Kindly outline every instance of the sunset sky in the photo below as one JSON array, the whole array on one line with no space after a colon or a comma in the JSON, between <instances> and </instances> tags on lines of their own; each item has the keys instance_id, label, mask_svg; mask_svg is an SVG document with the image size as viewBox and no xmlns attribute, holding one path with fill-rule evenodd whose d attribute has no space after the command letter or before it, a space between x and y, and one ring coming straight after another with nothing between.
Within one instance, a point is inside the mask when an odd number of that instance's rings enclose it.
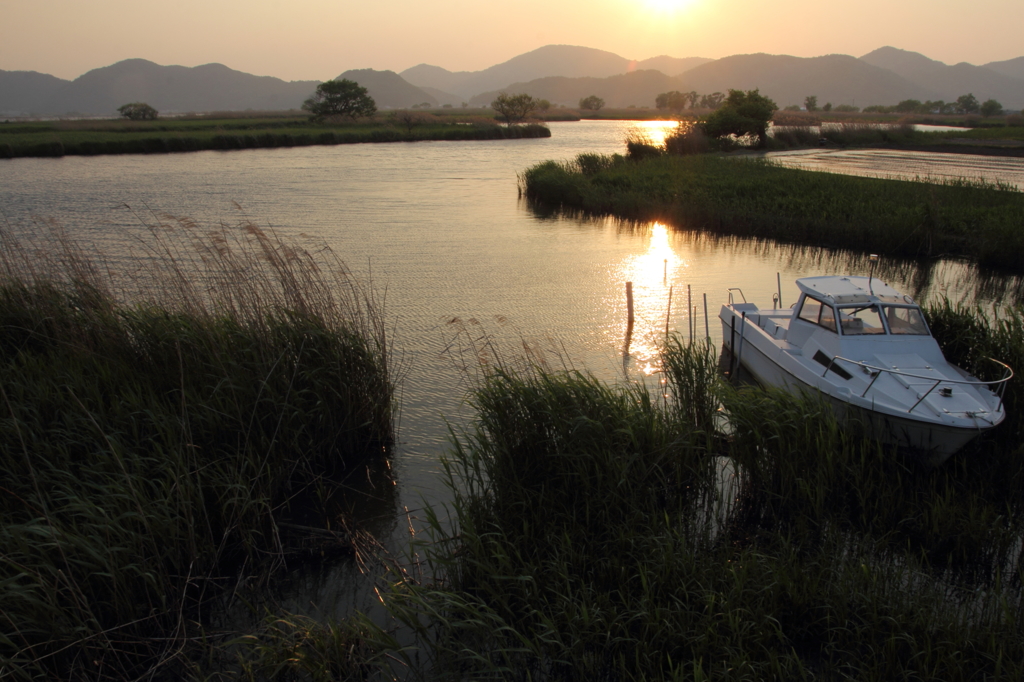
<instances>
[{"instance_id":1,"label":"sunset sky","mask_svg":"<svg viewBox=\"0 0 1024 682\"><path fill-rule=\"evenodd\" d=\"M196 65L217 62L242 71L292 80L324 80L352 68L403 70L423 62L453 70L479 70L547 44L581 45L610 51L634 60L661 55L717 58L740 53L764 52L808 57L837 52L859 56L885 45L916 51L946 63L967 62L978 64L1024 56L1024 0L978 0L968 3L939 0L861 0L853 4L809 0L519 0L511 3L475 0L387 0L379 3L330 0L178 0L172 3L143 0L0 0L0 70L34 70L70 79L89 70L136 56L162 64Z\"/></svg>"}]
</instances>

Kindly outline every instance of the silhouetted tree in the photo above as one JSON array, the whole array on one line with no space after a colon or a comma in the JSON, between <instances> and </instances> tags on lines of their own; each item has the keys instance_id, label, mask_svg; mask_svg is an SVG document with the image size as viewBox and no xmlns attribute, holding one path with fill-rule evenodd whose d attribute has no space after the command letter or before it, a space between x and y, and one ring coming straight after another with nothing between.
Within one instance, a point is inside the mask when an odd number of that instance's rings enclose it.
<instances>
[{"instance_id":1,"label":"silhouetted tree","mask_svg":"<svg viewBox=\"0 0 1024 682\"><path fill-rule=\"evenodd\" d=\"M809 112L817 111L818 108L817 103L817 96L806 96L804 103L804 108Z\"/></svg>"},{"instance_id":2,"label":"silhouetted tree","mask_svg":"<svg viewBox=\"0 0 1024 682\"><path fill-rule=\"evenodd\" d=\"M130 120L155 120L158 116L158 111L151 106L145 103L138 102L126 104L116 109L120 115Z\"/></svg>"},{"instance_id":3,"label":"silhouetted tree","mask_svg":"<svg viewBox=\"0 0 1024 682\"><path fill-rule=\"evenodd\" d=\"M593 95L579 99L579 108L584 110L599 111L605 104L604 100L595 95Z\"/></svg>"},{"instance_id":4,"label":"silhouetted tree","mask_svg":"<svg viewBox=\"0 0 1024 682\"><path fill-rule=\"evenodd\" d=\"M768 124L777 109L773 99L760 95L758 89L750 91L731 90L723 105L717 110L700 121L699 126L708 137L719 138L731 135L739 136L752 135L758 138L758 148L766 145Z\"/></svg>"},{"instance_id":5,"label":"silhouetted tree","mask_svg":"<svg viewBox=\"0 0 1024 682\"><path fill-rule=\"evenodd\" d=\"M951 114L956 113L957 103L946 103L941 100L932 101L928 100L923 103L919 109L919 113Z\"/></svg>"},{"instance_id":6,"label":"silhouetted tree","mask_svg":"<svg viewBox=\"0 0 1024 682\"><path fill-rule=\"evenodd\" d=\"M677 91L669 91L671 92L662 93L656 96L656 108L661 109L671 109L677 111L684 109L688 100L688 95Z\"/></svg>"},{"instance_id":7,"label":"silhouetted tree","mask_svg":"<svg viewBox=\"0 0 1024 682\"><path fill-rule=\"evenodd\" d=\"M901 113L916 113L921 111L923 104L921 101L914 99L908 99L900 102L895 106L895 111Z\"/></svg>"},{"instance_id":8,"label":"silhouetted tree","mask_svg":"<svg viewBox=\"0 0 1024 682\"><path fill-rule=\"evenodd\" d=\"M341 116L353 119L371 116L376 113L376 106L374 101L368 94L367 89L350 80L344 79L327 81L318 85L313 96L303 103L302 108L311 113L311 119L318 122L330 117Z\"/></svg>"},{"instance_id":9,"label":"silhouetted tree","mask_svg":"<svg viewBox=\"0 0 1024 682\"><path fill-rule=\"evenodd\" d=\"M966 114L978 113L980 110L980 105L976 97L971 93L959 97L956 102L956 107L957 113Z\"/></svg>"},{"instance_id":10,"label":"silhouetted tree","mask_svg":"<svg viewBox=\"0 0 1024 682\"><path fill-rule=\"evenodd\" d=\"M699 105L700 108L717 109L722 106L726 99L726 95L720 92L714 92L714 93L703 95L700 100Z\"/></svg>"},{"instance_id":11,"label":"silhouetted tree","mask_svg":"<svg viewBox=\"0 0 1024 682\"><path fill-rule=\"evenodd\" d=\"M498 113L498 117L510 127L526 119L537 107L539 101L524 93L512 95L502 92L492 102L490 106Z\"/></svg>"},{"instance_id":12,"label":"silhouetted tree","mask_svg":"<svg viewBox=\"0 0 1024 682\"><path fill-rule=\"evenodd\" d=\"M1002 105L996 99L989 99L980 105L980 113L984 116L997 116L1003 114L1004 112Z\"/></svg>"}]
</instances>

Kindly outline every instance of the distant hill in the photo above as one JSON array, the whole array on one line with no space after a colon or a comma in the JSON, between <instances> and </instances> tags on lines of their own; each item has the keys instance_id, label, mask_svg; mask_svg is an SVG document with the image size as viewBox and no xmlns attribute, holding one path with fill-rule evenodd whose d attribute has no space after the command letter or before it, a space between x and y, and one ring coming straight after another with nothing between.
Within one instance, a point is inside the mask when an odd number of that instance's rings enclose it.
<instances>
[{"instance_id":1,"label":"distant hill","mask_svg":"<svg viewBox=\"0 0 1024 682\"><path fill-rule=\"evenodd\" d=\"M635 62L635 70L657 70L669 76L674 76L679 75L699 65L710 62L715 60L700 57L678 58L663 55Z\"/></svg>"},{"instance_id":2,"label":"distant hill","mask_svg":"<svg viewBox=\"0 0 1024 682\"><path fill-rule=\"evenodd\" d=\"M234 110L282 110L298 108L315 90L318 81L301 81L287 82L276 78L256 76L233 70L221 64L209 64L195 67L163 66L141 59L131 59L90 71L76 79L52 89L52 83L41 82L50 91L45 95L25 93L25 104L13 103L4 105L4 111L30 111L48 115L79 114L116 116L117 107L130 102L145 102L162 112L191 112Z\"/></svg>"},{"instance_id":3,"label":"distant hill","mask_svg":"<svg viewBox=\"0 0 1024 682\"><path fill-rule=\"evenodd\" d=\"M949 65L914 52L891 47L883 47L861 57L861 61L886 69L936 94L933 98L951 102L961 95L972 93L981 101L994 97L1006 106L1017 108L1024 106L1024 79L985 66L981 67L965 63ZM1009 64L1011 72L1014 60L996 64ZM1020 58L1022 63L1018 68L1024 69L1024 58Z\"/></svg>"},{"instance_id":4,"label":"distant hill","mask_svg":"<svg viewBox=\"0 0 1024 682\"><path fill-rule=\"evenodd\" d=\"M340 75L336 79L346 79L354 81L363 87L367 88L369 94L374 100L378 108L406 108L425 103L435 106L439 104L438 99L420 88L413 86L396 73L390 70L380 71L369 69L348 70Z\"/></svg>"},{"instance_id":5,"label":"distant hill","mask_svg":"<svg viewBox=\"0 0 1024 682\"><path fill-rule=\"evenodd\" d=\"M793 104L801 104L808 95L817 96L819 104L853 104L861 107L871 104L893 104L907 98L926 99L936 98L934 92L885 69L866 63L849 55L831 55L809 58L804 58L782 55L751 54L727 57L695 67L679 77L680 91L694 90L702 94L716 91L725 92L729 89L751 90L756 88L776 102L780 108Z\"/></svg>"},{"instance_id":6,"label":"distant hill","mask_svg":"<svg viewBox=\"0 0 1024 682\"><path fill-rule=\"evenodd\" d=\"M984 65L984 67L1010 77L1024 80L1024 56L1004 61L991 62Z\"/></svg>"},{"instance_id":7,"label":"distant hill","mask_svg":"<svg viewBox=\"0 0 1024 682\"><path fill-rule=\"evenodd\" d=\"M581 78L549 77L522 83L514 83L504 89L511 93L526 93L538 98L546 99L555 104L576 108L580 99L592 95L602 98L608 107L624 108L633 105L641 107L653 107L657 93L678 89L676 80L656 70L643 70L604 78ZM488 106L499 91L495 90L478 95L470 99L469 103L474 106Z\"/></svg>"},{"instance_id":8,"label":"distant hill","mask_svg":"<svg viewBox=\"0 0 1024 682\"><path fill-rule=\"evenodd\" d=\"M453 72L424 63L401 72L354 69L340 75L365 85L381 108L470 103L487 106L499 91L522 92L573 107L581 98L595 93L613 107L652 106L658 93L674 90L706 93L758 89L781 106L803 103L805 96L816 95L820 104L891 105L905 99L952 101L970 91L980 100L994 98L1010 109L1024 108L1024 57L977 66L964 63L950 66L914 52L885 46L859 58L841 54L809 58L765 54L737 55L715 60L661 56L634 62L610 52L578 46L548 45L477 72ZM116 115L116 109L127 102L144 101L165 113L297 109L314 91L319 81L287 81L235 71L219 63L193 67L163 66L141 59L129 59L89 72L72 81L30 71L0 71L0 115Z\"/></svg>"},{"instance_id":9,"label":"distant hill","mask_svg":"<svg viewBox=\"0 0 1024 682\"><path fill-rule=\"evenodd\" d=\"M0 112L9 115L29 115L33 113L42 113L44 103L63 87L71 82L53 76L32 71L6 71L0 70Z\"/></svg>"},{"instance_id":10,"label":"distant hill","mask_svg":"<svg viewBox=\"0 0 1024 682\"><path fill-rule=\"evenodd\" d=\"M705 94L733 89L757 90L775 100L780 108L790 104L802 104L807 95L816 95L819 103L850 104L895 103L906 98L933 99L934 94L884 69L872 66L848 55L831 55L813 58L802 58L778 55L755 54L729 57L695 66L677 77L669 77L659 71L647 70L605 78L547 78L509 85L507 92L523 92L569 106L576 106L581 97L595 94L606 100L607 107L653 106L659 93L675 90ZM485 105L491 101L496 90L471 98L470 104Z\"/></svg>"},{"instance_id":11,"label":"distant hill","mask_svg":"<svg viewBox=\"0 0 1024 682\"><path fill-rule=\"evenodd\" d=\"M421 88L430 88L458 94L461 90L462 84L479 72L452 72L440 67L423 63L402 71L399 75L409 83Z\"/></svg>"},{"instance_id":12,"label":"distant hill","mask_svg":"<svg viewBox=\"0 0 1024 682\"><path fill-rule=\"evenodd\" d=\"M459 106L466 99L457 95L434 88L428 87L420 87L420 89L437 100L438 104L445 105Z\"/></svg>"},{"instance_id":13,"label":"distant hill","mask_svg":"<svg viewBox=\"0 0 1024 682\"><path fill-rule=\"evenodd\" d=\"M518 56L478 72L450 72L439 67L422 64L402 72L402 77L415 85L433 87L468 98L483 92L498 91L509 87L513 84L554 76L569 77L605 77L627 73L630 69L630 60L610 52L584 47L561 45L548 45Z\"/></svg>"}]
</instances>

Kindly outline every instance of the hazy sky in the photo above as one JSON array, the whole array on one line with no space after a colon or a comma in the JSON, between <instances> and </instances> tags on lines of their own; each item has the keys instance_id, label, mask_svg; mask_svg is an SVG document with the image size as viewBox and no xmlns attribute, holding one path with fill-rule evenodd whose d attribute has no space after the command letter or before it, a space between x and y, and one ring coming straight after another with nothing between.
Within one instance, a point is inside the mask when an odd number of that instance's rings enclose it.
<instances>
[{"instance_id":1,"label":"hazy sky","mask_svg":"<svg viewBox=\"0 0 1024 682\"><path fill-rule=\"evenodd\" d=\"M325 80L351 68L402 70L423 62L454 70L479 70L547 44L581 45L610 51L634 60L665 54L717 58L740 53L764 52L808 57L831 53L862 55L885 44L918 52L950 64L962 61L978 64L1024 56L1024 0L861 0L851 3L805 0L517 0L511 3L480 0L383 0L372 2L325 0L0 0L0 70L34 70L69 79L123 59L141 57L161 64L198 65L215 61L241 71L293 80Z\"/></svg>"}]
</instances>

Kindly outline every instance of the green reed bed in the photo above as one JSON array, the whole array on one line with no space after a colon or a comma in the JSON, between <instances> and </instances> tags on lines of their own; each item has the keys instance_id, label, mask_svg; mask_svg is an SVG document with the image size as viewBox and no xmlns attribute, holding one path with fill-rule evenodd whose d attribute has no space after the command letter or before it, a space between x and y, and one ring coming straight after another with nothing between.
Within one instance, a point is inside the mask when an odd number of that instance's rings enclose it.
<instances>
[{"instance_id":1,"label":"green reed bed","mask_svg":"<svg viewBox=\"0 0 1024 682\"><path fill-rule=\"evenodd\" d=\"M942 184L868 178L783 168L763 159L726 157L702 154L682 157L658 155L635 162L616 155L597 162L589 154L570 162L545 162L525 170L519 180L525 196L540 203L633 219L659 220L690 229L702 229L718 233L875 252L896 257L964 257L989 266L1020 270L1024 259L1024 192L962 180Z\"/></svg>"},{"instance_id":2,"label":"green reed bed","mask_svg":"<svg viewBox=\"0 0 1024 682\"><path fill-rule=\"evenodd\" d=\"M767 149L778 149L816 147L823 143L845 147L851 146L858 147L891 146L903 147L924 144L928 139L925 134L916 132L910 124L904 123L881 125L866 122L844 121L815 126L786 126L773 128Z\"/></svg>"},{"instance_id":3,"label":"green reed bed","mask_svg":"<svg viewBox=\"0 0 1024 682\"><path fill-rule=\"evenodd\" d=\"M938 470L924 469L840 426L823 403L751 387L736 389L717 380L714 349L670 339L666 352L667 396L654 397L641 385L609 386L583 373L496 369L473 394L479 420L474 430L457 438L445 466L453 497L450 526L441 510L430 511L431 539L423 543L424 575L396 575L383 597L398 619L418 632L431 675L441 679L578 680L1015 679L1024 673L1019 541L1024 532L1017 484L992 485L999 478L1021 481L1020 447L996 440L985 441ZM708 438L706 425L721 406L728 421L728 438Z\"/></svg>"},{"instance_id":4,"label":"green reed bed","mask_svg":"<svg viewBox=\"0 0 1024 682\"><path fill-rule=\"evenodd\" d=\"M446 122L441 119L407 129L382 120L331 125L312 124L306 119L260 119L197 120L189 119L147 122L77 122L82 125L69 125L63 122L0 125L0 158L141 153L166 153L211 150L224 150L381 142L486 140L549 137L551 132L544 126L536 124L512 127L498 126L494 121Z\"/></svg>"},{"instance_id":5,"label":"green reed bed","mask_svg":"<svg viewBox=\"0 0 1024 682\"><path fill-rule=\"evenodd\" d=\"M381 457L392 440L392 392L386 331L373 300L326 250L314 253L281 241L252 224L207 231L186 220L154 225L137 245L139 257L115 266L88 256L64 235L44 245L19 242L5 231L0 259L0 634L0 675L20 679L134 679L143 674L171 674L189 648L190 622L204 620L207 601L221 590L218 578L263 584L284 558L286 538L277 523L296 496L326 476L340 477L366 459Z\"/></svg>"},{"instance_id":6,"label":"green reed bed","mask_svg":"<svg viewBox=\"0 0 1024 682\"><path fill-rule=\"evenodd\" d=\"M993 148L1013 149L1020 147L1020 142L1024 140L1024 128L1017 126L1001 126L943 131L916 131L911 123L904 121L885 123L852 120L809 123L795 120L776 125L771 131L766 148L770 150L817 147L821 146L844 147L894 148L908 150L920 148L930 151L939 150L953 152L964 145L980 148L988 148L988 152L971 149L972 153L994 153ZM681 138L677 135L667 138L666 146L672 154L674 142L676 147Z\"/></svg>"},{"instance_id":7,"label":"green reed bed","mask_svg":"<svg viewBox=\"0 0 1024 682\"><path fill-rule=\"evenodd\" d=\"M939 142L951 139L961 139L975 140L982 144L988 140L1011 140L1024 141L1024 126L1020 125L1023 121L1018 120L1012 125L977 128L973 128L966 130L939 132L927 132L917 133L915 138L924 141L935 141Z\"/></svg>"}]
</instances>

